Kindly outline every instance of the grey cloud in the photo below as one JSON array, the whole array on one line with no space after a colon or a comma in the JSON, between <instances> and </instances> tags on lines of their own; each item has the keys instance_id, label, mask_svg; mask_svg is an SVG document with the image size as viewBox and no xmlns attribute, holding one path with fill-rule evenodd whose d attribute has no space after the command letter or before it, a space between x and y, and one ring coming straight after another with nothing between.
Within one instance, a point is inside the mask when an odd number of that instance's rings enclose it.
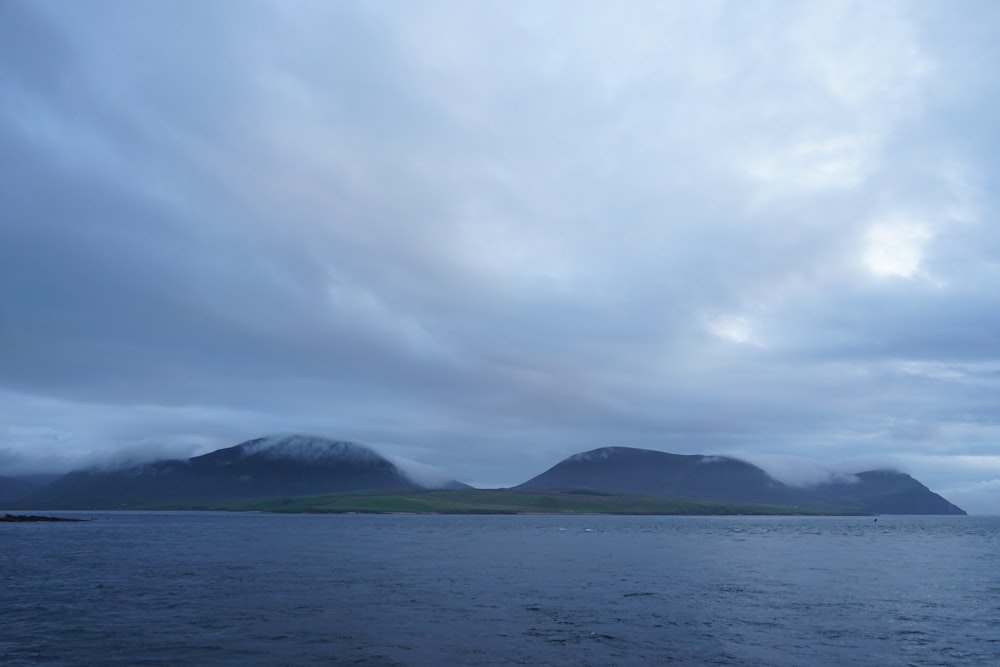
<instances>
[{"instance_id":1,"label":"grey cloud","mask_svg":"<svg viewBox=\"0 0 1000 667\"><path fill-rule=\"evenodd\" d=\"M370 442L385 453L480 483L514 484L573 452L614 443L682 451L806 458L822 468L869 451L968 454L989 450L997 388L995 323L996 159L989 150L995 84L990 33L998 15L987 3L973 13L914 3L781 8L765 3L610 7L602 3L226 3L9 3L3 5L0 195L6 210L0 229L0 388L33 410L0 409L11 452L69 462L127 447L188 452L266 433L302 430ZM927 232L911 249L890 234L882 251L906 275L874 275L864 255L872 226L895 215Z\"/></svg>"}]
</instances>

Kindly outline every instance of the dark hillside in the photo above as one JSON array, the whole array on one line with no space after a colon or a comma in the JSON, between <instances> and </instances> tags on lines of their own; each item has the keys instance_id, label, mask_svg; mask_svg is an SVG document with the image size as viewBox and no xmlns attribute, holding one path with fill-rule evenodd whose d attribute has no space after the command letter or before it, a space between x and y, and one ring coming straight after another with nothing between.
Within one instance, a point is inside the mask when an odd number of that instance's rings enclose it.
<instances>
[{"instance_id":1,"label":"dark hillside","mask_svg":"<svg viewBox=\"0 0 1000 667\"><path fill-rule=\"evenodd\" d=\"M119 468L96 468L71 472L30 497L26 503L38 508L119 507L189 499L292 496L371 489L396 490L421 488L401 473L394 464L367 448L356 444L303 436L290 436L279 438L261 438L185 460L170 460Z\"/></svg>"},{"instance_id":2,"label":"dark hillside","mask_svg":"<svg viewBox=\"0 0 1000 667\"><path fill-rule=\"evenodd\" d=\"M581 489L618 494L643 495L729 503L767 504L816 508L837 508L868 513L903 514L965 514L961 510L908 475L892 471L867 471L808 488L793 487L774 479L758 467L736 458L698 455L679 455L656 451L623 447L607 447L572 456L515 488L533 491Z\"/></svg>"},{"instance_id":3,"label":"dark hillside","mask_svg":"<svg viewBox=\"0 0 1000 667\"><path fill-rule=\"evenodd\" d=\"M794 505L806 499L802 493L771 478L761 468L735 458L697 455L682 455L624 447L608 447L581 453L568 458L548 470L515 488L526 490L549 490L579 488L618 494L647 495L727 502Z\"/></svg>"},{"instance_id":4,"label":"dark hillside","mask_svg":"<svg viewBox=\"0 0 1000 667\"><path fill-rule=\"evenodd\" d=\"M961 515L966 514L963 510L932 491L907 474L889 470L878 470L858 473L844 480L819 485L813 489L816 494L835 503L851 502L861 507L867 512L875 514L902 514Z\"/></svg>"}]
</instances>

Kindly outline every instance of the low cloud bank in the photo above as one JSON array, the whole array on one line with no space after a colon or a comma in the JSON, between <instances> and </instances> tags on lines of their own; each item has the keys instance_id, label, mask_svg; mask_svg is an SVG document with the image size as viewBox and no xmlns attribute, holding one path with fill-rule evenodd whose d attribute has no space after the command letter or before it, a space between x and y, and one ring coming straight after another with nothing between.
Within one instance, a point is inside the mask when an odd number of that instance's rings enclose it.
<instances>
[{"instance_id":1,"label":"low cloud bank","mask_svg":"<svg viewBox=\"0 0 1000 667\"><path fill-rule=\"evenodd\" d=\"M806 457L791 455L765 454L754 452L734 453L733 456L757 465L773 478L788 485L799 487L808 487L832 481L849 482L856 481L855 473L873 470L893 470L901 472L907 472L898 461L890 457L860 457L833 464Z\"/></svg>"}]
</instances>

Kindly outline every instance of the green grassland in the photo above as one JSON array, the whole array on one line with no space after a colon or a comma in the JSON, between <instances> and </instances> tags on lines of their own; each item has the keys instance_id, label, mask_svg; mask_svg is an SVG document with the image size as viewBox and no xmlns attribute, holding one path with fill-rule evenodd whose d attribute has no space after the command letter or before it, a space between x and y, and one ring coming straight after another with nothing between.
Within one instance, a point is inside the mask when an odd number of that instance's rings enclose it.
<instances>
[{"instance_id":1,"label":"green grassland","mask_svg":"<svg viewBox=\"0 0 1000 667\"><path fill-rule=\"evenodd\" d=\"M503 489L492 490L462 489L388 492L384 491L350 492L285 498L216 500L202 502L174 503L154 509L178 509L254 511L285 513L369 513L464 514L608 514L635 515L832 515L857 514L853 510L841 508L812 508L766 505L737 504L643 496L615 495L587 491L527 492Z\"/></svg>"}]
</instances>

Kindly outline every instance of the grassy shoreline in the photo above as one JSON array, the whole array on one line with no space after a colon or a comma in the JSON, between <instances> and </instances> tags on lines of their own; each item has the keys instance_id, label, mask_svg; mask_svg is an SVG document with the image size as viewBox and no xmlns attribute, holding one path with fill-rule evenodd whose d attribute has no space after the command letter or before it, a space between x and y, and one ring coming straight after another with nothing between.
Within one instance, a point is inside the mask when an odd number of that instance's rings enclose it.
<instances>
[{"instance_id":1,"label":"grassy shoreline","mask_svg":"<svg viewBox=\"0 0 1000 667\"><path fill-rule=\"evenodd\" d=\"M388 492L384 491L349 492L285 498L208 500L136 505L128 509L240 511L255 511L275 513L328 513L514 515L521 514L550 515L794 515L825 516L860 515L865 513L852 508L806 507L716 502L645 496L604 494L585 491L529 492L504 489L461 489Z\"/></svg>"}]
</instances>

